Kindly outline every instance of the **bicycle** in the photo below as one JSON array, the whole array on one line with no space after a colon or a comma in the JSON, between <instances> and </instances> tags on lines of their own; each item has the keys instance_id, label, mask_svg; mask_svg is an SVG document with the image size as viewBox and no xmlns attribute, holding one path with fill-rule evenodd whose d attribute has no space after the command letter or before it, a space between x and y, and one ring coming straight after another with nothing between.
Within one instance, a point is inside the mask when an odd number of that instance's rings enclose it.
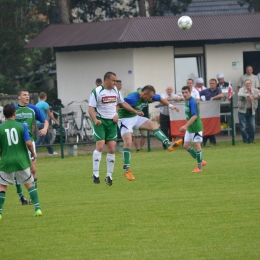
<instances>
[{"instance_id":1,"label":"bicycle","mask_svg":"<svg viewBox=\"0 0 260 260\"><path fill-rule=\"evenodd\" d=\"M81 114L80 121L80 125L79 127L76 121L76 112L73 111L69 113L67 113L67 116L71 116L72 117L71 121L69 118L69 124L67 134L68 142L73 143L71 142L75 142L77 143L80 141L88 141L92 142L94 140L92 130L92 121L91 119L82 108L82 103L84 102L88 103L88 100L84 100L79 102L77 101L72 101L67 105L69 106L74 103L78 103L79 105L80 110Z\"/></svg>"}]
</instances>

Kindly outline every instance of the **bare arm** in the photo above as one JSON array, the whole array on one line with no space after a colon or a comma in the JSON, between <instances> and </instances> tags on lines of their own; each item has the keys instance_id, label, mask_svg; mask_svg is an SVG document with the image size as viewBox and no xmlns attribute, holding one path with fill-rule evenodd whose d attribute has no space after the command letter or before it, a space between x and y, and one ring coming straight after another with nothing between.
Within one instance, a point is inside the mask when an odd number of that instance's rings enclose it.
<instances>
[{"instance_id":1,"label":"bare arm","mask_svg":"<svg viewBox=\"0 0 260 260\"><path fill-rule=\"evenodd\" d=\"M36 159L36 155L34 151L34 147L31 141L32 140L28 140L27 142L26 140L26 145L31 154L31 159L34 160Z\"/></svg>"},{"instance_id":2,"label":"bare arm","mask_svg":"<svg viewBox=\"0 0 260 260\"><path fill-rule=\"evenodd\" d=\"M46 134L48 130L49 124L47 120L45 120L44 123L44 128L43 129L39 131L40 136L42 136L46 135Z\"/></svg>"},{"instance_id":3,"label":"bare arm","mask_svg":"<svg viewBox=\"0 0 260 260\"><path fill-rule=\"evenodd\" d=\"M56 119L53 114L48 108L47 110L46 110L49 117L58 125L59 125L59 121L57 120Z\"/></svg>"},{"instance_id":4,"label":"bare arm","mask_svg":"<svg viewBox=\"0 0 260 260\"><path fill-rule=\"evenodd\" d=\"M141 111L138 111L136 110L132 107L126 102L119 104L125 109L136 114L137 115L142 116L145 114Z\"/></svg>"},{"instance_id":5,"label":"bare arm","mask_svg":"<svg viewBox=\"0 0 260 260\"><path fill-rule=\"evenodd\" d=\"M169 103L167 99L161 98L160 103L164 105L165 106L170 106L168 107L172 110L175 110L179 112L179 108Z\"/></svg>"},{"instance_id":6,"label":"bare arm","mask_svg":"<svg viewBox=\"0 0 260 260\"><path fill-rule=\"evenodd\" d=\"M197 115L193 115L190 119L185 125L180 128L180 132L185 132L190 125L197 119Z\"/></svg>"},{"instance_id":7,"label":"bare arm","mask_svg":"<svg viewBox=\"0 0 260 260\"><path fill-rule=\"evenodd\" d=\"M89 111L89 115L93 121L95 125L101 125L101 121L97 119L95 112L94 107L89 106L88 113Z\"/></svg>"}]
</instances>

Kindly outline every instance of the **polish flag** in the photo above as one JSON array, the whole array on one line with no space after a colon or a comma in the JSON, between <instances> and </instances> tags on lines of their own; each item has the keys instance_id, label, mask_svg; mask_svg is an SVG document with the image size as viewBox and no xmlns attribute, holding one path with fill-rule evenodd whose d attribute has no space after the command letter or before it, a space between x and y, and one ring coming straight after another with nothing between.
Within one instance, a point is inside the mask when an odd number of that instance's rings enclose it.
<instances>
[{"instance_id":1,"label":"polish flag","mask_svg":"<svg viewBox=\"0 0 260 260\"><path fill-rule=\"evenodd\" d=\"M200 108L200 116L204 127L203 134L204 136L208 135L212 135L220 133L221 130L220 125L220 101L201 101L199 106ZM180 112L172 111L174 110L169 110L170 120L170 130L171 136L184 136L185 133L180 132L180 127L186 124L185 106L184 102L178 103L180 102L174 102L174 105L177 106L180 110Z\"/></svg>"},{"instance_id":2,"label":"polish flag","mask_svg":"<svg viewBox=\"0 0 260 260\"><path fill-rule=\"evenodd\" d=\"M233 95L233 91L231 83L229 81L228 94L228 101L230 101Z\"/></svg>"}]
</instances>

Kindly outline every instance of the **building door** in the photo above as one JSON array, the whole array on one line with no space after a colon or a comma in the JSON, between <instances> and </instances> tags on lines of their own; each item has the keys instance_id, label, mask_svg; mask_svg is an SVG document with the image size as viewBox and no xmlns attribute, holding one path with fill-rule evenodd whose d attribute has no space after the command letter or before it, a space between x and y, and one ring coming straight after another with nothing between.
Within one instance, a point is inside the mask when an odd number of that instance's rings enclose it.
<instances>
[{"instance_id":1,"label":"building door","mask_svg":"<svg viewBox=\"0 0 260 260\"><path fill-rule=\"evenodd\" d=\"M177 94L181 94L181 91L182 87L186 85L186 81L190 78L194 80L194 81L199 77L203 77L205 81L204 74L204 63L203 56L201 55L192 55L190 56L175 56L174 62L175 62L175 90Z\"/></svg>"}]
</instances>

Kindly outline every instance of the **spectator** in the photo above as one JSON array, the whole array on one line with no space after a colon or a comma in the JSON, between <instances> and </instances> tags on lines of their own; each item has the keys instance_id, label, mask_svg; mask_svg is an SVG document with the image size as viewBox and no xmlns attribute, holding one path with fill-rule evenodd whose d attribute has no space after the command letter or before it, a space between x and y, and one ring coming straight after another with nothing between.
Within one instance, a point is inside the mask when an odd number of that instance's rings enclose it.
<instances>
[{"instance_id":1,"label":"spectator","mask_svg":"<svg viewBox=\"0 0 260 260\"><path fill-rule=\"evenodd\" d=\"M49 105L46 101L47 99L47 95L45 92L41 92L39 95L40 100L36 105L36 106L41 112L44 116L46 119L47 117L47 116L53 120L57 125L59 125L59 121L55 118L53 114L50 110L50 106ZM35 145L39 145L43 143L44 142L46 143L47 147L46 147L50 156L57 155L57 152L54 152L53 148L50 145L50 135L48 130L45 136L39 136L35 143ZM39 121L38 120L36 124L39 131L43 129L44 128L44 124Z\"/></svg>"},{"instance_id":2,"label":"spectator","mask_svg":"<svg viewBox=\"0 0 260 260\"><path fill-rule=\"evenodd\" d=\"M252 87L252 83L251 80L247 79L244 83L245 87L240 88L238 94L238 114L239 122L243 140L244 143L253 143L254 141L255 129L255 112L258 106L258 100L260 95L260 91ZM247 124L248 126L248 132L247 129Z\"/></svg>"},{"instance_id":3,"label":"spectator","mask_svg":"<svg viewBox=\"0 0 260 260\"><path fill-rule=\"evenodd\" d=\"M218 87L222 88L220 89L227 88L229 87L229 83L227 82L225 82L224 78L224 74L222 73L220 73L216 75L218 82L217 87Z\"/></svg>"},{"instance_id":4,"label":"spectator","mask_svg":"<svg viewBox=\"0 0 260 260\"><path fill-rule=\"evenodd\" d=\"M132 133L134 145L137 152L142 149L143 149L144 146L146 142L147 135L147 131L145 130L143 130L133 129L133 135ZM140 141L139 139L140 137Z\"/></svg>"},{"instance_id":5,"label":"spectator","mask_svg":"<svg viewBox=\"0 0 260 260\"><path fill-rule=\"evenodd\" d=\"M161 106L160 111L160 127L163 132L168 138L170 140L171 140L170 127L170 120L169 111L169 107L164 105L165 106ZM183 98L173 93L173 89L172 86L168 86L165 93L160 96L168 101L168 102L173 101L179 101L184 100ZM163 148L166 150L167 148L165 144L163 142L162 144Z\"/></svg>"},{"instance_id":6,"label":"spectator","mask_svg":"<svg viewBox=\"0 0 260 260\"><path fill-rule=\"evenodd\" d=\"M97 78L95 82L95 83L97 87L101 85L102 83L102 82L101 78Z\"/></svg>"},{"instance_id":7,"label":"spectator","mask_svg":"<svg viewBox=\"0 0 260 260\"><path fill-rule=\"evenodd\" d=\"M200 92L205 89L207 88L204 86L204 82L203 78L198 78L196 81L196 85L193 87L199 92ZM204 96L200 96L200 99L204 101L205 101L205 97Z\"/></svg>"},{"instance_id":8,"label":"spectator","mask_svg":"<svg viewBox=\"0 0 260 260\"><path fill-rule=\"evenodd\" d=\"M206 101L211 100L217 100L223 98L224 95L223 94L220 88L217 88L217 83L216 79L212 79L209 81L210 87L200 92L200 96L205 96ZM203 146L205 146L208 139L209 139L211 147L216 145L216 140L215 135L209 135L207 136L203 136Z\"/></svg>"},{"instance_id":9,"label":"spectator","mask_svg":"<svg viewBox=\"0 0 260 260\"><path fill-rule=\"evenodd\" d=\"M122 81L120 80L116 80L116 86L117 88L120 92L123 98L124 98L130 93L128 91L123 88L122 87Z\"/></svg>"},{"instance_id":10,"label":"spectator","mask_svg":"<svg viewBox=\"0 0 260 260\"><path fill-rule=\"evenodd\" d=\"M260 89L260 87L259 80L257 76L253 74L253 67L250 65L249 64L246 68L246 73L242 76L240 77L237 88L238 88L238 90L242 87L244 87L244 84L247 79L248 79L252 82L251 83L252 88Z\"/></svg>"},{"instance_id":11,"label":"spectator","mask_svg":"<svg viewBox=\"0 0 260 260\"><path fill-rule=\"evenodd\" d=\"M197 89L195 89L194 84L194 83L193 79L189 78L186 82L187 86L189 86L191 95L197 102L198 104L200 101L200 97L199 93Z\"/></svg>"}]
</instances>

